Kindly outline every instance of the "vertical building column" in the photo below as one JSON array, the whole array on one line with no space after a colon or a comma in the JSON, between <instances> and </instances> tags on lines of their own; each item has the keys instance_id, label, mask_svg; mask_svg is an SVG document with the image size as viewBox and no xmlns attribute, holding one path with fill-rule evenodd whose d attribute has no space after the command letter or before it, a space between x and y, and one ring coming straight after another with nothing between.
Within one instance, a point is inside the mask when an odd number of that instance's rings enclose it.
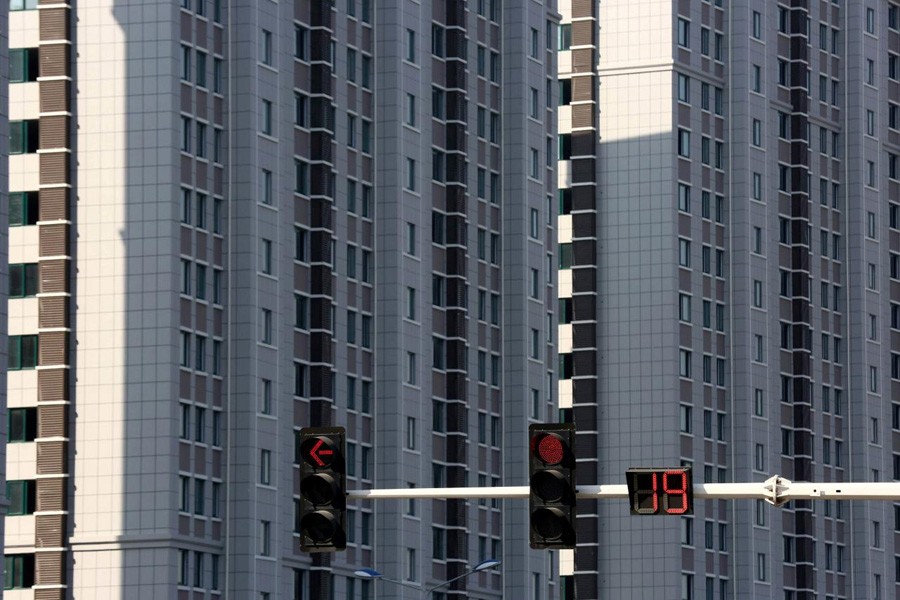
<instances>
[{"instance_id":1,"label":"vertical building column","mask_svg":"<svg viewBox=\"0 0 900 600\"><path fill-rule=\"evenodd\" d=\"M466 115L467 63L467 9L465 0L448 0L445 13L446 35L446 214L447 243L445 269L447 276L447 300L446 321L447 357L447 487L466 487L468 478L468 399L466 371L468 316L466 301L468 269L466 243L467 219L467 120ZM462 575L467 569L468 542L466 501L446 500L447 543L447 580ZM465 580L461 579L450 586L446 594L452 597L467 597Z\"/></svg>"},{"instance_id":2,"label":"vertical building column","mask_svg":"<svg viewBox=\"0 0 900 600\"><path fill-rule=\"evenodd\" d=\"M39 5L40 64L39 85L40 104L39 179L40 212L38 224L39 240L39 263L38 328L39 346L38 379L37 486L35 518L35 598L41 600L62 600L66 595L67 552L65 548L68 529L67 506L69 467L68 411L71 400L68 376L70 365L69 341L70 337L69 304L71 293L69 271L72 255L70 244L71 219L69 205L73 181L70 165L72 151L70 89L72 74L71 6L65 2L42 0Z\"/></svg>"},{"instance_id":3,"label":"vertical building column","mask_svg":"<svg viewBox=\"0 0 900 600\"><path fill-rule=\"evenodd\" d=\"M335 189L334 160L332 147L336 125L332 108L334 96L334 76L331 54L333 34L333 15L331 2L314 2L310 4L311 101L310 170L309 174L310 206L310 291L311 295L310 320L310 426L328 426L332 424L334 399L333 376L334 351L332 341L335 325L332 318L334 301L333 265L336 259L333 250L334 225L333 212ZM326 553L312 554L312 567L310 571L310 593L317 598L332 597L331 555Z\"/></svg>"},{"instance_id":4,"label":"vertical building column","mask_svg":"<svg viewBox=\"0 0 900 600\"><path fill-rule=\"evenodd\" d=\"M807 0L792 0L790 16L790 78L791 88L790 143L791 285L791 315L784 315L791 322L793 426L793 480L809 481L812 476L811 368L810 283L810 239L808 111L809 98L805 83L808 79L809 62L808 49L808 28L809 12ZM811 502L796 502L794 516L796 596L798 600L813 600L816 596L813 558L815 543Z\"/></svg>"},{"instance_id":5,"label":"vertical building column","mask_svg":"<svg viewBox=\"0 0 900 600\"><path fill-rule=\"evenodd\" d=\"M571 7L571 160L569 172L571 179L571 225L572 383L571 404L563 408L572 408L572 417L579 432L576 437L577 455L577 481L579 485L595 485L600 479L597 430L598 408L598 365L597 340L599 335L597 317L598 272L597 263L598 200L597 196L598 94L598 4L589 0L573 0ZM598 587L598 553L600 545L596 501L580 500L578 508L577 547L574 558L574 581L566 580L563 589L572 597L581 589L590 597Z\"/></svg>"},{"instance_id":6,"label":"vertical building column","mask_svg":"<svg viewBox=\"0 0 900 600\"><path fill-rule=\"evenodd\" d=\"M8 364L8 330L9 316L8 305L9 287L8 283L9 231L8 223L10 182L8 170L9 166L9 143L8 136L0 136L0 156L8 157L0 162L0 205L7 210L0 209L0 264L5 265L0 271L0 275L5 283L0 283L0 324L2 328L0 335L0 362ZM9 34L8 4L4 3L0 7L0 57L4 64L9 64L8 32ZM8 393L7 370L0 372L0 410L6 411L8 406ZM9 107L9 78L0 78L0 106ZM0 503L0 535L5 541L5 523L9 507L8 503ZM9 131L9 109L0 111L0 131ZM6 443L0 446L0 461L6 465ZM0 422L0 434L8 438L8 425ZM0 476L0 485L6 487L6 468ZM5 588L6 580L0 582Z\"/></svg>"}]
</instances>

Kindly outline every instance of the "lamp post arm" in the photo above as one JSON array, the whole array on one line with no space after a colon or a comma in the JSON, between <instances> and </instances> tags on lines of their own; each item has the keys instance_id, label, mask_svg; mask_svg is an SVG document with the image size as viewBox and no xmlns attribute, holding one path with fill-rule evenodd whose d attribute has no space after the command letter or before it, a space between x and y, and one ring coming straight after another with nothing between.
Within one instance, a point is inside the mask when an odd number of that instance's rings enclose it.
<instances>
[{"instance_id":1,"label":"lamp post arm","mask_svg":"<svg viewBox=\"0 0 900 600\"><path fill-rule=\"evenodd\" d=\"M415 584L402 581L381 576L374 580L379 580L389 582L400 586L415 589L420 592L424 589L420 586Z\"/></svg>"},{"instance_id":2,"label":"lamp post arm","mask_svg":"<svg viewBox=\"0 0 900 600\"><path fill-rule=\"evenodd\" d=\"M456 581L464 578L477 572L473 569L444 582L432 587L425 590L425 594L426 600L434 590L441 588L448 585Z\"/></svg>"}]
</instances>

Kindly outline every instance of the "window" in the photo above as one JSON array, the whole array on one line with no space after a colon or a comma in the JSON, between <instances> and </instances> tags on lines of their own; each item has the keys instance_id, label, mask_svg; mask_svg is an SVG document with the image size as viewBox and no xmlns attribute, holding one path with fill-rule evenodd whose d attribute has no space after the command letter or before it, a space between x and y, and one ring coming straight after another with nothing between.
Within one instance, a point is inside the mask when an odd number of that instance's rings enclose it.
<instances>
[{"instance_id":1,"label":"window","mask_svg":"<svg viewBox=\"0 0 900 600\"><path fill-rule=\"evenodd\" d=\"M15 480L6 482L6 495L9 501L8 515L12 516L32 514L35 510L36 492L36 480Z\"/></svg>"},{"instance_id":2,"label":"window","mask_svg":"<svg viewBox=\"0 0 900 600\"><path fill-rule=\"evenodd\" d=\"M752 37L756 39L762 39L762 20L761 13L757 11L753 11L752 14L752 28L751 26Z\"/></svg>"},{"instance_id":3,"label":"window","mask_svg":"<svg viewBox=\"0 0 900 600\"><path fill-rule=\"evenodd\" d=\"M183 81L190 82L192 73L191 56L191 47L184 45L181 46L182 54L181 65L182 69L181 78Z\"/></svg>"},{"instance_id":4,"label":"window","mask_svg":"<svg viewBox=\"0 0 900 600\"><path fill-rule=\"evenodd\" d=\"M558 50L570 50L572 43L572 24L560 24L558 31Z\"/></svg>"},{"instance_id":5,"label":"window","mask_svg":"<svg viewBox=\"0 0 900 600\"><path fill-rule=\"evenodd\" d=\"M540 167L539 152L537 149L532 147L530 150L530 177L536 179L540 179Z\"/></svg>"},{"instance_id":6,"label":"window","mask_svg":"<svg viewBox=\"0 0 900 600\"><path fill-rule=\"evenodd\" d=\"M350 82L356 82L356 61L357 53L355 49L348 48L346 54L346 68L347 80Z\"/></svg>"},{"instance_id":7,"label":"window","mask_svg":"<svg viewBox=\"0 0 900 600\"><path fill-rule=\"evenodd\" d=\"M690 350L680 349L679 352L679 376L686 378L691 378L691 370L692 354Z\"/></svg>"},{"instance_id":8,"label":"window","mask_svg":"<svg viewBox=\"0 0 900 600\"><path fill-rule=\"evenodd\" d=\"M39 217L39 197L37 192L11 192L9 195L9 227L20 226L35 225Z\"/></svg>"},{"instance_id":9,"label":"window","mask_svg":"<svg viewBox=\"0 0 900 600\"><path fill-rule=\"evenodd\" d=\"M14 335L8 337L8 369L12 370L31 369L36 367L38 363L38 335Z\"/></svg>"},{"instance_id":10,"label":"window","mask_svg":"<svg viewBox=\"0 0 900 600\"><path fill-rule=\"evenodd\" d=\"M260 185L261 185L261 196L260 200L263 204L270 205L273 203L273 175L271 171L266 169L262 169Z\"/></svg>"},{"instance_id":11,"label":"window","mask_svg":"<svg viewBox=\"0 0 900 600\"><path fill-rule=\"evenodd\" d=\"M260 527L259 532L259 554L262 556L270 556L271 552L271 521L262 520L258 523Z\"/></svg>"},{"instance_id":12,"label":"window","mask_svg":"<svg viewBox=\"0 0 900 600\"><path fill-rule=\"evenodd\" d=\"M35 565L34 554L10 554L4 556L4 589L19 589L30 588L34 585ZM30 1L35 2L38 0L31 0Z\"/></svg>"},{"instance_id":13,"label":"window","mask_svg":"<svg viewBox=\"0 0 900 600\"><path fill-rule=\"evenodd\" d=\"M679 127L677 135L677 151L679 156L689 158L690 156L690 132Z\"/></svg>"},{"instance_id":14,"label":"window","mask_svg":"<svg viewBox=\"0 0 900 600\"><path fill-rule=\"evenodd\" d=\"M691 322L691 296L686 294L679 294L679 320L686 322ZM562 316L560 316L560 323L563 322ZM562 303L562 298L559 302ZM569 305L571 307L571 301Z\"/></svg>"},{"instance_id":15,"label":"window","mask_svg":"<svg viewBox=\"0 0 900 600\"><path fill-rule=\"evenodd\" d=\"M416 162L414 159L407 157L406 160L406 189L410 191L416 191Z\"/></svg>"},{"instance_id":16,"label":"window","mask_svg":"<svg viewBox=\"0 0 900 600\"><path fill-rule=\"evenodd\" d=\"M691 199L691 186L680 183L678 185L678 210L685 212L690 213L691 209L690 203Z\"/></svg>"},{"instance_id":17,"label":"window","mask_svg":"<svg viewBox=\"0 0 900 600\"><path fill-rule=\"evenodd\" d=\"M405 380L407 384L412 385L416 385L416 354L412 352L406 352L406 373Z\"/></svg>"},{"instance_id":18,"label":"window","mask_svg":"<svg viewBox=\"0 0 900 600\"><path fill-rule=\"evenodd\" d=\"M679 17L677 20L677 44L682 47L686 48L690 48L690 22L685 19Z\"/></svg>"},{"instance_id":19,"label":"window","mask_svg":"<svg viewBox=\"0 0 900 600\"><path fill-rule=\"evenodd\" d=\"M204 515L205 511L205 485L206 481L202 479L194 479L194 513L198 515Z\"/></svg>"},{"instance_id":20,"label":"window","mask_svg":"<svg viewBox=\"0 0 900 600\"><path fill-rule=\"evenodd\" d=\"M752 65L751 76L751 87L752 91L757 93L761 93L762 87L761 81L762 81L761 73L761 69L759 65Z\"/></svg>"},{"instance_id":21,"label":"window","mask_svg":"<svg viewBox=\"0 0 900 600\"><path fill-rule=\"evenodd\" d=\"M687 75L679 74L677 76L677 97L679 101L690 103L690 79Z\"/></svg>"},{"instance_id":22,"label":"window","mask_svg":"<svg viewBox=\"0 0 900 600\"><path fill-rule=\"evenodd\" d=\"M558 135L558 145L557 158L560 160L567 160L571 159L572 149L572 134L564 133Z\"/></svg>"},{"instance_id":23,"label":"window","mask_svg":"<svg viewBox=\"0 0 900 600\"><path fill-rule=\"evenodd\" d=\"M346 143L349 148L356 148L356 117L353 115L347 115L347 134Z\"/></svg>"},{"instance_id":24,"label":"window","mask_svg":"<svg viewBox=\"0 0 900 600\"><path fill-rule=\"evenodd\" d=\"M691 241L679 237L678 244L678 262L679 266L687 267L691 266Z\"/></svg>"},{"instance_id":25,"label":"window","mask_svg":"<svg viewBox=\"0 0 900 600\"><path fill-rule=\"evenodd\" d=\"M406 124L412 127L416 127L416 96L410 93L406 93Z\"/></svg>"},{"instance_id":26,"label":"window","mask_svg":"<svg viewBox=\"0 0 900 600\"><path fill-rule=\"evenodd\" d=\"M406 29L406 54L405 59L412 63L416 63L416 40L415 31L411 29Z\"/></svg>"},{"instance_id":27,"label":"window","mask_svg":"<svg viewBox=\"0 0 900 600\"><path fill-rule=\"evenodd\" d=\"M272 135L273 117L273 105L271 101L266 99L261 99L261 122L260 129L263 134L268 135Z\"/></svg>"},{"instance_id":28,"label":"window","mask_svg":"<svg viewBox=\"0 0 900 600\"><path fill-rule=\"evenodd\" d=\"M37 152L39 145L39 120L23 120L21 121L10 121L9 153L14 154L33 153Z\"/></svg>"},{"instance_id":29,"label":"window","mask_svg":"<svg viewBox=\"0 0 900 600\"><path fill-rule=\"evenodd\" d=\"M271 485L271 451L263 449L260 451L259 482L263 485Z\"/></svg>"},{"instance_id":30,"label":"window","mask_svg":"<svg viewBox=\"0 0 900 600\"><path fill-rule=\"evenodd\" d=\"M681 594L681 600L695 600L693 588L694 576L693 574L686 573L682 573L681 578L682 583Z\"/></svg>"},{"instance_id":31,"label":"window","mask_svg":"<svg viewBox=\"0 0 900 600\"><path fill-rule=\"evenodd\" d=\"M872 8L866 8L866 22L865 27L866 33L875 35L875 10Z\"/></svg>"},{"instance_id":32,"label":"window","mask_svg":"<svg viewBox=\"0 0 900 600\"><path fill-rule=\"evenodd\" d=\"M9 296L12 298L19 298L33 296L38 292L38 263L28 263L24 264L9 264Z\"/></svg>"},{"instance_id":33,"label":"window","mask_svg":"<svg viewBox=\"0 0 900 600\"><path fill-rule=\"evenodd\" d=\"M39 48L9 48L10 74L10 83L27 82L31 82L36 81L39 73Z\"/></svg>"},{"instance_id":34,"label":"window","mask_svg":"<svg viewBox=\"0 0 900 600\"><path fill-rule=\"evenodd\" d=\"M261 320L260 324L261 328L260 341L266 344L271 344L273 339L273 324L272 311L261 307Z\"/></svg>"},{"instance_id":35,"label":"window","mask_svg":"<svg viewBox=\"0 0 900 600\"><path fill-rule=\"evenodd\" d=\"M765 471L765 448L763 444L755 444L754 461L754 469L758 471Z\"/></svg>"},{"instance_id":36,"label":"window","mask_svg":"<svg viewBox=\"0 0 900 600\"><path fill-rule=\"evenodd\" d=\"M214 93L223 93L223 59L213 58L213 89Z\"/></svg>"},{"instance_id":37,"label":"window","mask_svg":"<svg viewBox=\"0 0 900 600\"><path fill-rule=\"evenodd\" d=\"M272 33L269 30L262 29L260 35L260 59L263 64L269 66L273 65L272 37Z\"/></svg>"},{"instance_id":38,"label":"window","mask_svg":"<svg viewBox=\"0 0 900 600\"><path fill-rule=\"evenodd\" d=\"M416 581L417 575L416 550L412 548L406 548L406 568L405 579L408 581Z\"/></svg>"},{"instance_id":39,"label":"window","mask_svg":"<svg viewBox=\"0 0 900 600\"><path fill-rule=\"evenodd\" d=\"M760 147L762 143L762 125L761 121L757 119L753 119L752 124L752 144L757 147Z\"/></svg>"}]
</instances>

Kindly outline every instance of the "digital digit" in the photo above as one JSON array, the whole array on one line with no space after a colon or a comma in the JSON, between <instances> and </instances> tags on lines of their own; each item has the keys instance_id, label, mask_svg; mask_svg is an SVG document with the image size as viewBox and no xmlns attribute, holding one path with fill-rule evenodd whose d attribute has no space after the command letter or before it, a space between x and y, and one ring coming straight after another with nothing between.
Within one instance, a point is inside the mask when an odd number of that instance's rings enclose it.
<instances>
[{"instance_id":1,"label":"digital digit","mask_svg":"<svg viewBox=\"0 0 900 600\"><path fill-rule=\"evenodd\" d=\"M665 494L663 501L663 509L668 514L685 514L688 510L687 492L688 480L686 473L682 471L665 471L662 478L663 490ZM673 506L671 500L671 496L680 496L677 506ZM670 488L670 475L673 479L678 478L679 482L674 486Z\"/></svg>"},{"instance_id":2,"label":"digital digit","mask_svg":"<svg viewBox=\"0 0 900 600\"><path fill-rule=\"evenodd\" d=\"M650 515L658 513L658 482L657 473L643 473L636 476L637 485L632 498L633 511L640 514L646 514ZM651 486L650 488L645 487L647 476L649 474ZM650 500L651 506L646 506L648 500Z\"/></svg>"}]
</instances>

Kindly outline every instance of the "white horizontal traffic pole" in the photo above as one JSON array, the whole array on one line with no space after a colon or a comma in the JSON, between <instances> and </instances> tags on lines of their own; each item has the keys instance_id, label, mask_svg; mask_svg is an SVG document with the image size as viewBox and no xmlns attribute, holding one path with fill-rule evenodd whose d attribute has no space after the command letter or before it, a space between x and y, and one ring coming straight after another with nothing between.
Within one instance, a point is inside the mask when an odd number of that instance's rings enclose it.
<instances>
[{"instance_id":1,"label":"white horizontal traffic pole","mask_svg":"<svg viewBox=\"0 0 900 600\"><path fill-rule=\"evenodd\" d=\"M530 491L529 486L506 486L502 487L462 487L440 488L405 488L358 490L347 491L347 498L368 500L385 499L410 499L489 498L528 498ZM697 484L693 486L695 497L722 498L757 498L772 494L763 488L764 483L748 483L746 484ZM621 484L612 485L578 486L576 495L580 498L628 498L627 485Z\"/></svg>"},{"instance_id":2,"label":"white horizontal traffic pole","mask_svg":"<svg viewBox=\"0 0 900 600\"><path fill-rule=\"evenodd\" d=\"M780 494L780 498L784 500L816 499L871 500L900 500L900 482L833 482L825 483L803 482L791 482Z\"/></svg>"},{"instance_id":3,"label":"white horizontal traffic pole","mask_svg":"<svg viewBox=\"0 0 900 600\"><path fill-rule=\"evenodd\" d=\"M777 492L773 494L771 482L720 483L693 484L693 494L695 498L725 499L757 499L776 500L779 504L790 500L805 499L844 499L900 500L900 482L882 482L874 483L854 482L836 483L794 482L778 478ZM361 500L398 499L422 499L529 498L530 486L504 486L500 487L405 488L360 490L347 491L347 498ZM577 486L578 498L628 498L627 486L623 484Z\"/></svg>"},{"instance_id":4,"label":"white horizontal traffic pole","mask_svg":"<svg viewBox=\"0 0 900 600\"><path fill-rule=\"evenodd\" d=\"M465 498L527 498L529 494L529 486L509 486L501 487L462 487L440 488L401 488L387 489L353 490L347 492L347 498L368 500L383 499L423 499L432 498L436 499Z\"/></svg>"},{"instance_id":5,"label":"white horizontal traffic pole","mask_svg":"<svg viewBox=\"0 0 900 600\"><path fill-rule=\"evenodd\" d=\"M347 491L347 498L371 500L382 499L409 499L490 498L528 498L530 493L529 486L507 486L503 487L462 487L440 488L405 488L358 490ZM772 495L763 488L764 483L748 483L744 484L694 484L694 497L719 498L758 498ZM577 486L577 498L628 498L627 484L612 484L611 485Z\"/></svg>"}]
</instances>

